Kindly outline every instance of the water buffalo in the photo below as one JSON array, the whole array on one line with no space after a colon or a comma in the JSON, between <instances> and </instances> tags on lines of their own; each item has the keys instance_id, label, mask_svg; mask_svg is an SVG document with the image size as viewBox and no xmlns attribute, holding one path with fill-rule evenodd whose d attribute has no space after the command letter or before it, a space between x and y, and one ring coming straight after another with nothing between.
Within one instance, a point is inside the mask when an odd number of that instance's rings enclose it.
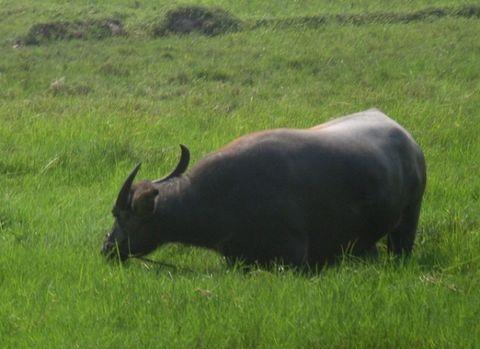
<instances>
[{"instance_id":1,"label":"water buffalo","mask_svg":"<svg viewBox=\"0 0 480 349\"><path fill-rule=\"evenodd\" d=\"M176 242L212 249L225 256L228 261L242 260L246 263L269 264L275 260L297 267L322 265L335 259L345 251L358 255L376 250L376 241L388 234L388 250L397 255L408 254L412 251L426 179L425 161L421 150L410 134L401 126L376 108L339 118L309 129L275 129L245 135L203 158L188 171L189 151L183 145L180 162L170 175L161 180L145 181L132 185L141 164L135 167L122 186L113 210L115 221L113 229L106 237L102 249L103 254L124 260L129 257L146 255L164 243Z\"/></svg>"}]
</instances>

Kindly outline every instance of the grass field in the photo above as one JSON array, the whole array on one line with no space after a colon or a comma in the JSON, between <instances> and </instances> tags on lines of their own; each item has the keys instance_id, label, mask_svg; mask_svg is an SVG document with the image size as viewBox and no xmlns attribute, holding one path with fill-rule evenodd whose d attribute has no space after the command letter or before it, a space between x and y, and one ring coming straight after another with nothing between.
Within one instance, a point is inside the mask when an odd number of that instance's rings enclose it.
<instances>
[{"instance_id":1,"label":"grass field","mask_svg":"<svg viewBox=\"0 0 480 349\"><path fill-rule=\"evenodd\" d=\"M186 2L146 1L70 1L0 1L0 240L0 348L480 348L480 58L480 18L448 16L401 23L342 24L333 22L313 27L297 24L261 27L210 37L198 35L151 37L151 29L169 9ZM212 252L181 246L167 246L151 257L179 265L177 271L133 260L121 267L106 263L99 254L102 238L113 222L110 211L122 181L137 161L144 161L139 178L158 178L172 170L179 155L178 143L188 144L194 161L236 137L252 131L277 127L308 127L340 115L376 106L407 127L425 151L428 168L428 183L413 258L396 263L383 251L377 262L349 260L310 278L293 273L258 270L246 274L227 267L222 259ZM398 4L379 0L345 1L252 1L204 1L200 4L222 6L245 22L331 14L408 13L424 9L463 6L469 1L405 1ZM111 17L122 18L128 35L100 40L69 40L48 42L36 46L14 47L15 39L27 33L32 24L53 21Z\"/></svg>"}]
</instances>

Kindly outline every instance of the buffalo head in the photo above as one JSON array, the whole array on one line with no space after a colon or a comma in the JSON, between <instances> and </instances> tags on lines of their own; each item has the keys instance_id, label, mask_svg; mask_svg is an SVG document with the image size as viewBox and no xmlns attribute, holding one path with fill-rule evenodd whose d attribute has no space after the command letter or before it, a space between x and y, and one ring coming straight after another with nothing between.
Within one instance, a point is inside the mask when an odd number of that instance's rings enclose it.
<instances>
[{"instance_id":1,"label":"buffalo head","mask_svg":"<svg viewBox=\"0 0 480 349\"><path fill-rule=\"evenodd\" d=\"M115 221L111 232L106 235L101 252L108 258L117 258L123 261L130 257L136 257L145 255L151 252L158 246L159 242L155 230L157 223L155 212L155 208L156 196L161 195L162 183L183 173L188 166L189 160L189 151L185 146L181 145L181 158L174 171L163 179L152 181L145 181L132 185L136 175L140 169L141 163L137 164L125 181L121 188L112 211Z\"/></svg>"}]
</instances>

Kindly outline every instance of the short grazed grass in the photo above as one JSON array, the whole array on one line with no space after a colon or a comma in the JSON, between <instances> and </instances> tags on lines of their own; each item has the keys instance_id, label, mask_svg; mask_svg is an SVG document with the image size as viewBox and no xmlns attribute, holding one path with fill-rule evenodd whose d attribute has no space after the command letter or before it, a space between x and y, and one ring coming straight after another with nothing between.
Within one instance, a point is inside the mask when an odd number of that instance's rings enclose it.
<instances>
[{"instance_id":1,"label":"short grazed grass","mask_svg":"<svg viewBox=\"0 0 480 349\"><path fill-rule=\"evenodd\" d=\"M273 348L477 348L480 344L480 179L480 67L479 18L449 17L398 24L374 23L347 26L331 22L313 29L307 25L268 26L212 37L193 35L154 38L145 34L167 10L186 2L68 2L51 0L42 2L3 1L0 7L0 255L0 347L5 348ZM349 260L309 278L287 271L256 270L250 273L227 268L223 260L212 252L174 245L159 250L151 257L178 265L176 270L134 261L120 267L106 263L99 254L102 239L112 222L109 212L123 179L138 160L144 161L139 178L158 178L172 170L179 155L178 143L188 144L194 161L238 136L256 130L278 127L308 127L340 115L373 107L379 107L409 129L424 150L428 167L428 183L414 255L407 261L394 261L383 251L377 262ZM303 17L325 14L356 14L379 12L408 13L430 7L469 5L469 1L411 1L393 6L387 1L366 0L357 2L343 1L254 2L204 1L198 3L223 7L244 21ZM92 18L109 18L115 15L123 19L129 36L92 40L53 41L41 45L13 48L12 39L24 35L34 23Z\"/></svg>"}]
</instances>

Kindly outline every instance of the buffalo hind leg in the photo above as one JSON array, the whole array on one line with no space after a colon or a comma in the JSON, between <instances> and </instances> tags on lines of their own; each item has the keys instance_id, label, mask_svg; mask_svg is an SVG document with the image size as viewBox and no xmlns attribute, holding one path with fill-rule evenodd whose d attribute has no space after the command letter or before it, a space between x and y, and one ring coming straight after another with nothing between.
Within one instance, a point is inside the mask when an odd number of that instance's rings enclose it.
<instances>
[{"instance_id":1,"label":"buffalo hind leg","mask_svg":"<svg viewBox=\"0 0 480 349\"><path fill-rule=\"evenodd\" d=\"M292 239L289 243L285 242L282 246L278 246L270 261L270 264L279 264L283 265L288 266L299 271L301 271L305 269L307 265L308 255L308 244L304 241L299 241L296 239Z\"/></svg>"},{"instance_id":2,"label":"buffalo hind leg","mask_svg":"<svg viewBox=\"0 0 480 349\"><path fill-rule=\"evenodd\" d=\"M388 250L398 256L403 255L410 255L413 247L418 221L419 219L421 202L419 202L406 208L399 223L396 228L388 234Z\"/></svg>"}]
</instances>

